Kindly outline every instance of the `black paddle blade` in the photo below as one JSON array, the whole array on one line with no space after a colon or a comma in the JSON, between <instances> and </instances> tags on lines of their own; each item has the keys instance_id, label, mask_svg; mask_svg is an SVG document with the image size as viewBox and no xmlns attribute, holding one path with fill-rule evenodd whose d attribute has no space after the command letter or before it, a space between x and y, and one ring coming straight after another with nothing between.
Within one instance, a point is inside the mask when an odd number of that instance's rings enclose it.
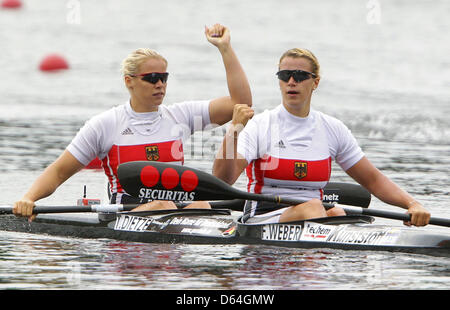
<instances>
[{"instance_id":1,"label":"black paddle blade","mask_svg":"<svg viewBox=\"0 0 450 310\"><path fill-rule=\"evenodd\" d=\"M244 199L246 193L235 189L221 180L205 172L189 167L160 162L138 161L121 164L118 168L118 173L119 181L125 191L130 195L137 198L144 198L154 200L188 201L221 200L230 200L240 198Z\"/></svg>"},{"instance_id":2,"label":"black paddle blade","mask_svg":"<svg viewBox=\"0 0 450 310\"><path fill-rule=\"evenodd\" d=\"M325 186L323 194L323 202L334 203L356 206L367 208L371 201L371 196L370 192L358 184L335 182L330 182Z\"/></svg>"}]
</instances>

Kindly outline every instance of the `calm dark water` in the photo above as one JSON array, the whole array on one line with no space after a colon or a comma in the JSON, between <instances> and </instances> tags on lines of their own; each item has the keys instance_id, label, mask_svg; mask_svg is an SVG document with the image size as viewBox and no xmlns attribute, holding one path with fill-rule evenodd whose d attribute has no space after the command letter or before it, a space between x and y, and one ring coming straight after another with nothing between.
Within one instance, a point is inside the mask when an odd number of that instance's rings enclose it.
<instances>
[{"instance_id":1,"label":"calm dark water","mask_svg":"<svg viewBox=\"0 0 450 310\"><path fill-rule=\"evenodd\" d=\"M88 118L115 105L122 104L128 97L119 73L120 62L132 50L144 46L156 49L169 60L170 79L165 104L190 99L213 98L228 94L219 53L203 37L203 27L218 21L231 28L232 42L251 81L255 111L260 112L281 103L275 75L279 55L291 47L305 47L314 51L322 66L322 81L312 103L315 108L341 119L349 126L368 157L380 169L427 206L434 216L449 217L450 159L450 108L449 99L450 71L448 31L450 3L446 1L322 1L318 4L307 1L182 1L106 0L101 3L84 1L30 0L18 11L0 10L0 68L0 165L2 192L1 204L11 204L21 197L41 171L57 157ZM450 289L450 264L448 259L421 255L325 250L305 250L243 245L211 246L126 243L110 240L87 240L0 232L0 289L310 289ZM100 171L82 171L62 186L53 196L43 200L42 204L72 204L82 195L83 185L87 185L89 197L105 198L106 179ZM187 148L187 164L211 172L211 161L224 129L193 136ZM55 52L67 57L71 70L49 74L40 72L37 65L44 55ZM336 166L332 178L337 181L352 181ZM374 199L371 208L394 209ZM398 222L377 219L376 222L402 225ZM236 186L243 187L246 179L240 178ZM72 4L79 4L79 16ZM423 229L436 230L443 229L431 226Z\"/></svg>"}]
</instances>

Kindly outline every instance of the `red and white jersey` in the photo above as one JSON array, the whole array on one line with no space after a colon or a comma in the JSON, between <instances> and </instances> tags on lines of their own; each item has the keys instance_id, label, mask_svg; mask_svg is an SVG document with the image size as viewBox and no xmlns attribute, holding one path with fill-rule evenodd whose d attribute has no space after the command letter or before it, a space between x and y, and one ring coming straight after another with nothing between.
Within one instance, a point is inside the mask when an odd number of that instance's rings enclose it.
<instances>
[{"instance_id":1,"label":"red and white jersey","mask_svg":"<svg viewBox=\"0 0 450 310\"><path fill-rule=\"evenodd\" d=\"M77 160L86 165L97 157L102 160L102 165L109 182L111 193L116 195L116 201L120 202L124 192L117 178L117 169L120 164L131 161L139 161L143 160L169 162L183 164L184 160L183 143L194 131L203 130L210 123L209 108L209 101L188 101L167 106L161 105L157 112L138 113L133 110L129 102L111 109L91 118L80 130L70 144L67 149Z\"/></svg>"},{"instance_id":2,"label":"red and white jersey","mask_svg":"<svg viewBox=\"0 0 450 310\"><path fill-rule=\"evenodd\" d=\"M250 120L239 136L237 152L243 156L249 164L246 170L248 181L247 190L253 193L270 194L306 200L315 198L322 199L323 189L330 179L332 163L334 159L345 171L360 160L364 155L350 131L342 122L335 118L312 109L306 118L297 117L288 112L282 104L274 109L261 113ZM251 209L253 215L257 204L253 201Z\"/></svg>"}]
</instances>

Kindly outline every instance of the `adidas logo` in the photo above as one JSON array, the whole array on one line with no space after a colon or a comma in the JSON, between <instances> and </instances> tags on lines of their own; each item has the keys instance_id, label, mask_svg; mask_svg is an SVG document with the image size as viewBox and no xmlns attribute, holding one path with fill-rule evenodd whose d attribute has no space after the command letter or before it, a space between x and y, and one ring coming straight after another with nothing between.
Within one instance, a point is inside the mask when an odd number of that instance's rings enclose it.
<instances>
[{"instance_id":1,"label":"adidas logo","mask_svg":"<svg viewBox=\"0 0 450 310\"><path fill-rule=\"evenodd\" d=\"M276 146L278 146L280 148L286 148L286 147L281 139L277 144Z\"/></svg>"},{"instance_id":2,"label":"adidas logo","mask_svg":"<svg viewBox=\"0 0 450 310\"><path fill-rule=\"evenodd\" d=\"M121 135L133 135L133 131L129 128L127 128L123 131L122 131Z\"/></svg>"}]
</instances>

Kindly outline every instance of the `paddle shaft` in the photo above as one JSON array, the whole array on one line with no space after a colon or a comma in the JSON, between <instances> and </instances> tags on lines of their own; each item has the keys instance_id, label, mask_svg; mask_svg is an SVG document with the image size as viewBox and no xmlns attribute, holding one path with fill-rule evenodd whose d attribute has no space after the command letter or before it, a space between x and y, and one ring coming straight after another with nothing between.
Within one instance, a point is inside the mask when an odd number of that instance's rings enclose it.
<instances>
[{"instance_id":1,"label":"paddle shaft","mask_svg":"<svg viewBox=\"0 0 450 310\"><path fill-rule=\"evenodd\" d=\"M76 205L58 206L52 206L38 205L33 208L33 214L48 213L68 213L89 212L93 212L114 213L124 211L131 211L142 204L110 204L106 205L94 204L93 205L83 206ZM216 209L222 209L226 208L238 211L242 211L244 202L241 200L230 200L226 201L210 201L211 208ZM13 206L11 205L0 205L0 214L12 214ZM183 208L192 203L193 202L176 202L177 208Z\"/></svg>"},{"instance_id":2,"label":"paddle shaft","mask_svg":"<svg viewBox=\"0 0 450 310\"><path fill-rule=\"evenodd\" d=\"M352 206L344 206L339 204L327 203L323 203L326 210L330 209L334 207L339 207L343 209L347 214L359 214L390 219L406 221L407 222L411 220L411 215L409 214L390 211L371 209ZM305 202L305 200L294 199L277 196L266 195L243 192L242 196L241 198L250 200L261 201L273 202L278 204L293 205L297 205ZM450 227L450 219L442 218L431 217L429 223L430 224L440 226Z\"/></svg>"},{"instance_id":3,"label":"paddle shaft","mask_svg":"<svg viewBox=\"0 0 450 310\"><path fill-rule=\"evenodd\" d=\"M283 197L279 196L271 195L258 194L240 191L239 197L238 198L249 200L259 201L263 201L275 203L281 205L296 205L301 204L307 202L307 200L303 200L299 199ZM335 207L335 203L326 203L324 202L323 204L326 209L329 209Z\"/></svg>"},{"instance_id":4,"label":"paddle shaft","mask_svg":"<svg viewBox=\"0 0 450 310\"><path fill-rule=\"evenodd\" d=\"M107 213L114 212L126 211L130 211L139 205L130 205L112 204L108 205L92 204L94 205L82 206L77 205L67 206L35 206L33 209L33 214L46 213L65 213L88 212L103 212ZM0 205L0 214L11 214L12 212L13 206L9 205Z\"/></svg>"},{"instance_id":5,"label":"paddle shaft","mask_svg":"<svg viewBox=\"0 0 450 310\"><path fill-rule=\"evenodd\" d=\"M411 215L409 214L382 210L361 208L350 206L343 206L339 205L339 207L343 208L347 214L359 214L378 217L390 219L406 221L406 222L411 220ZM431 217L429 223L430 224L439 226L450 227L450 219L443 218Z\"/></svg>"},{"instance_id":6,"label":"paddle shaft","mask_svg":"<svg viewBox=\"0 0 450 310\"><path fill-rule=\"evenodd\" d=\"M130 211L140 205L135 204L119 205L101 205L79 206L36 206L33 210L33 214L46 213L65 213L88 212L93 212L114 213L124 211ZM337 205L329 203L325 203L325 208L328 209L336 206L342 208L348 214L359 214L403 221L410 221L410 214L401 213L389 211L372 209L350 206ZM255 194L247 198L250 200L276 202L288 204L298 204L304 202L300 200L283 198L276 196L269 196ZM450 227L450 219L431 217L429 224L447 227ZM13 206L8 205L0 205L0 214L11 214ZM221 208L227 207L227 202L215 201L210 203L213 208ZM239 202L231 201L228 206L239 205ZM183 203L184 206L190 203Z\"/></svg>"}]
</instances>

